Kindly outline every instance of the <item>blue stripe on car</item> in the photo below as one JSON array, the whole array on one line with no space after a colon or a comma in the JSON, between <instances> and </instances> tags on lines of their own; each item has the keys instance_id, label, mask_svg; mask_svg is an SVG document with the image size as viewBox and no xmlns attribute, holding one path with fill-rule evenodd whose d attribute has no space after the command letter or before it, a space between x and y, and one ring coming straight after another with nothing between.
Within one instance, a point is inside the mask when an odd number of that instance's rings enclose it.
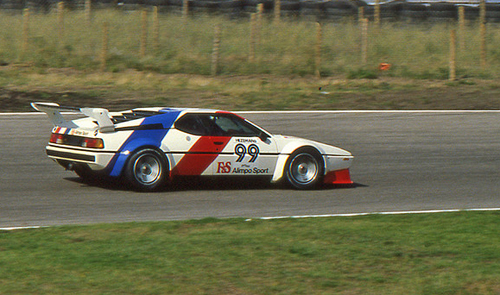
<instances>
[{"instance_id":1,"label":"blue stripe on car","mask_svg":"<svg viewBox=\"0 0 500 295\"><path fill-rule=\"evenodd\" d=\"M151 146L154 147L159 148L163 139L166 135L177 118L181 110L171 110L162 114L146 117L140 125L155 124L162 124L164 129L135 130L123 144L108 165L108 169L111 169L110 176L116 177L120 176L129 156L135 151L141 147ZM123 153L128 150L131 153Z\"/></svg>"}]
</instances>

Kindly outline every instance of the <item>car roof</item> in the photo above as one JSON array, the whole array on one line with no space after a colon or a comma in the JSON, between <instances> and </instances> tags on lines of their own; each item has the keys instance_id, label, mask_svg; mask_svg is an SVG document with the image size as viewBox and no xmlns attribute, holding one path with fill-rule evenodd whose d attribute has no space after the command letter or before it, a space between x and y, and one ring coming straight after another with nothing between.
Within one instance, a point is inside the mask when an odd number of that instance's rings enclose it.
<instances>
[{"instance_id":1,"label":"car roof","mask_svg":"<svg viewBox=\"0 0 500 295\"><path fill-rule=\"evenodd\" d=\"M143 108L135 108L127 111L143 111L150 112L167 113L216 113L220 112L225 113L233 113L229 111L227 111L214 109L196 108L184 108L164 107L147 107Z\"/></svg>"},{"instance_id":2,"label":"car roof","mask_svg":"<svg viewBox=\"0 0 500 295\"><path fill-rule=\"evenodd\" d=\"M182 117L186 114L191 114L195 113L202 114L230 114L235 116L240 117L240 116L234 113L227 111L211 109L195 108L182 108L160 107L146 107L144 108L136 108L120 112L113 112L109 114L112 116L112 120L115 124L122 123L132 121L138 119L146 119L147 122L151 122L156 121L160 118L163 118L160 120L170 120L174 121Z\"/></svg>"}]
</instances>

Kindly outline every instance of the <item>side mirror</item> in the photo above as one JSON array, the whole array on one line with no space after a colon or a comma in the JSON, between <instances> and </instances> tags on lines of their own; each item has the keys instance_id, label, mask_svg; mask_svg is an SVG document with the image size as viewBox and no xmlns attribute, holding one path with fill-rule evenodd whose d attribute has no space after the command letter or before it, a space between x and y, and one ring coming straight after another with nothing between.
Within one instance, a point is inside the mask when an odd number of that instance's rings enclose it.
<instances>
[{"instance_id":1,"label":"side mirror","mask_svg":"<svg viewBox=\"0 0 500 295\"><path fill-rule=\"evenodd\" d=\"M264 132L261 132L259 136L260 139L264 142L266 142L269 137L269 135Z\"/></svg>"}]
</instances>

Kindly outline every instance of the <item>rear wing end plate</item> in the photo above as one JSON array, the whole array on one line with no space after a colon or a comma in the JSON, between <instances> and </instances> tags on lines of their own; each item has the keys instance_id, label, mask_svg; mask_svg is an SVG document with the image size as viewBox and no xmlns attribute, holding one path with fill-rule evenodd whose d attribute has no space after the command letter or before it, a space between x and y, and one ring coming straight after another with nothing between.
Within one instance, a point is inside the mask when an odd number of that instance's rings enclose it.
<instances>
[{"instance_id":1,"label":"rear wing end plate","mask_svg":"<svg viewBox=\"0 0 500 295\"><path fill-rule=\"evenodd\" d=\"M80 113L88 117L92 118L96 120L99 127L99 132L113 132L115 128L108 110L101 108L81 108L61 106L57 103L39 102L32 102L31 105L35 110L46 113L50 120L54 126L70 128L75 128L79 127L72 122L73 121L68 121L63 117L62 112L73 112Z\"/></svg>"}]
</instances>

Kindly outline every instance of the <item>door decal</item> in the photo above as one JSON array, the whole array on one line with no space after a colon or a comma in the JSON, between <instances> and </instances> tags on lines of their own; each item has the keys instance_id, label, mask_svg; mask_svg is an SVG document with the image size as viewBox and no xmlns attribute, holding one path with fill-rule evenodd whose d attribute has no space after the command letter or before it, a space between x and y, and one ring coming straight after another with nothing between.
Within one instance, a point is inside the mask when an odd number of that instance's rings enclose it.
<instances>
[{"instance_id":1,"label":"door decal","mask_svg":"<svg viewBox=\"0 0 500 295\"><path fill-rule=\"evenodd\" d=\"M232 137L217 137L201 136L198 140L186 153L172 170L170 175L200 175L210 166L223 150Z\"/></svg>"}]
</instances>

